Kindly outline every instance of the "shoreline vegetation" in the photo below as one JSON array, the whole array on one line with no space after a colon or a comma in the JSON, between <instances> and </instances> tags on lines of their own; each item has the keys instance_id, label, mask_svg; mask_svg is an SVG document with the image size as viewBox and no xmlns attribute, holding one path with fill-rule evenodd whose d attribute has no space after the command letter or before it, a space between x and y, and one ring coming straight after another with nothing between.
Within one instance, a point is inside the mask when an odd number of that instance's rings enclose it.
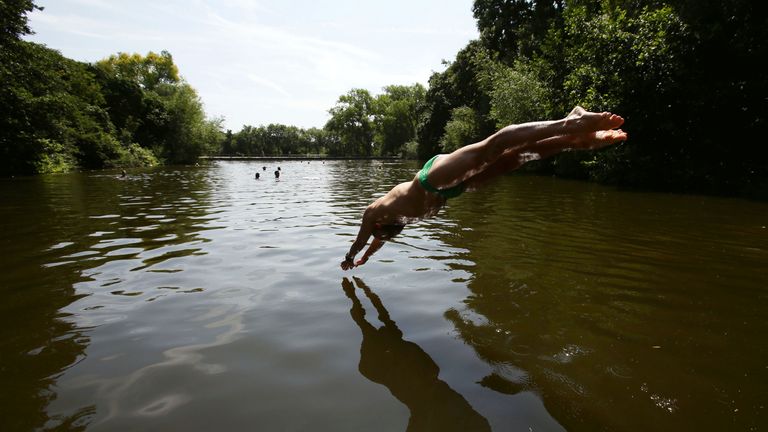
<instances>
[{"instance_id":1,"label":"shoreline vegetation","mask_svg":"<svg viewBox=\"0 0 768 432\"><path fill-rule=\"evenodd\" d=\"M231 156L227 155L202 155L199 159L203 161L214 160L292 160L308 161L343 160L403 160L402 158L393 156L344 156L310 155L286 155L264 156L253 156L235 155Z\"/></svg>"},{"instance_id":2,"label":"shoreline vegetation","mask_svg":"<svg viewBox=\"0 0 768 432\"><path fill-rule=\"evenodd\" d=\"M245 126L239 131L224 130L222 118L208 118L192 83L185 82L169 52L138 54L119 53L91 64L68 59L57 51L22 39L34 31L27 24L27 13L40 8L33 0L14 0L0 3L0 111L0 177L84 170L141 167L163 164L194 164L201 158L299 158L308 153L336 159L371 158L427 159L481 139L507 124L562 117L576 104L591 110L621 113L632 139L602 152L566 153L547 161L528 164L526 171L638 189L737 196L768 200L768 152L763 133L768 121L768 76L758 62L768 56L768 5L748 0L727 0L703 3L691 0L602 0L594 1L572 0L475 0L472 9L481 36L459 51L453 61L443 61L444 71L432 73L427 87L418 84L385 86L378 95L364 89L350 89L328 111L330 118L323 127L306 129L280 124Z\"/></svg>"}]
</instances>

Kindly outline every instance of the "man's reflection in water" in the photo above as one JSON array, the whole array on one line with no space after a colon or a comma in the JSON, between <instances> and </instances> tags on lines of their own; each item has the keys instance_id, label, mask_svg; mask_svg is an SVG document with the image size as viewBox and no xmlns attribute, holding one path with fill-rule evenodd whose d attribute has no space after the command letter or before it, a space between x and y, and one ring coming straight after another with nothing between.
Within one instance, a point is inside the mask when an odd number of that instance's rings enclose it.
<instances>
[{"instance_id":1,"label":"man's reflection in water","mask_svg":"<svg viewBox=\"0 0 768 432\"><path fill-rule=\"evenodd\" d=\"M394 396L408 407L411 414L408 425L407 431L491 431L490 426L487 420L474 410L463 397L438 378L439 368L432 358L415 343L403 340L403 335L382 304L380 298L369 289L361 279L354 277L355 283L366 295L377 311L379 320L385 325L377 329L365 319L365 311L360 301L355 294L355 287L349 279L343 278L342 285L344 292L352 301L351 316L362 332L361 357L358 370L369 380L386 386Z\"/></svg>"}]
</instances>

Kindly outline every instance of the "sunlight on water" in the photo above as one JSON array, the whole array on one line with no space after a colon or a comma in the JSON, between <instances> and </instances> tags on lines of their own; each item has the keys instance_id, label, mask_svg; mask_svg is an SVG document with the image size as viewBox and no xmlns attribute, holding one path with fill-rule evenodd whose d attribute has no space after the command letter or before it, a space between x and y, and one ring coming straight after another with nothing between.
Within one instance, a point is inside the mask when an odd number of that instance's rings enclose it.
<instances>
[{"instance_id":1,"label":"sunlight on water","mask_svg":"<svg viewBox=\"0 0 768 432\"><path fill-rule=\"evenodd\" d=\"M337 267L354 238L363 208L396 184L411 178L419 167L413 162L342 161L220 162L197 168L165 168L131 173L125 179L105 172L4 180L0 185L3 245L0 368L4 390L0 405L16 415L0 420L2 431L42 428L110 430L290 430L449 430L756 430L767 427L763 384L768 378L766 331L768 239L766 204L722 199L622 192L600 186L517 175L449 202L438 217L409 226L364 266L345 273Z\"/></svg>"}]
</instances>

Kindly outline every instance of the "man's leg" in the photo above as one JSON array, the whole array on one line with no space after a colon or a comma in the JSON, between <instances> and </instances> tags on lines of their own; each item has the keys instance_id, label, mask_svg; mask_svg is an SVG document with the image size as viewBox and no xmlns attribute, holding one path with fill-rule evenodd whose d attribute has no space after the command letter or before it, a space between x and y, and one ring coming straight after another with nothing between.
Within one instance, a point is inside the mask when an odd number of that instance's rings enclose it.
<instances>
[{"instance_id":1,"label":"man's leg","mask_svg":"<svg viewBox=\"0 0 768 432\"><path fill-rule=\"evenodd\" d=\"M533 122L507 126L481 142L469 145L461 148L448 155L439 157L434 163L428 177L430 183L437 188L446 188L454 186L476 175L485 170L506 152L511 151L518 147L535 143L554 137L588 133L606 129L612 129L621 125L624 121L621 117L608 113L591 113L577 106L566 118L559 120Z\"/></svg>"},{"instance_id":2,"label":"man's leg","mask_svg":"<svg viewBox=\"0 0 768 432\"><path fill-rule=\"evenodd\" d=\"M597 149L626 140L628 137L626 133L620 130L606 130L581 134L568 135L552 137L539 141L532 145L523 145L506 151L494 162L485 169L465 181L466 186L468 190L475 190L487 184L499 176L515 169L532 160L545 159L566 150L582 150Z\"/></svg>"}]
</instances>

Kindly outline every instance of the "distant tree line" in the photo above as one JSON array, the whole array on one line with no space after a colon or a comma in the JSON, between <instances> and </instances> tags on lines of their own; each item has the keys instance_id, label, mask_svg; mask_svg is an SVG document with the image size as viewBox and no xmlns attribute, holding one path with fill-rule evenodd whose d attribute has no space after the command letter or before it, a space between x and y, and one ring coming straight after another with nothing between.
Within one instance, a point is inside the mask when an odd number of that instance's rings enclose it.
<instances>
[{"instance_id":1,"label":"distant tree line","mask_svg":"<svg viewBox=\"0 0 768 432\"><path fill-rule=\"evenodd\" d=\"M424 105L425 88L420 83L408 86L391 85L384 88L382 93L375 96L365 89L353 89L338 98L337 102L329 111L331 117L322 129L315 128L305 129L277 124L255 127L246 125L237 133L228 132L221 148L221 155L252 155L259 156L309 154L335 156L388 156L417 158L416 136L419 117Z\"/></svg>"},{"instance_id":2,"label":"distant tree line","mask_svg":"<svg viewBox=\"0 0 768 432\"><path fill-rule=\"evenodd\" d=\"M473 10L481 37L467 44L441 72L433 72L427 89L418 84L386 86L377 96L364 89L350 89L329 110L330 118L322 128L303 129L288 125L244 126L239 132L223 131L220 119L207 119L195 90L180 77L169 53L141 55L117 54L94 64L73 61L46 47L19 39L30 32L25 15L37 7L32 0L7 0L0 3L2 26L0 34L0 111L0 171L1 175L65 171L70 169L166 163L191 163L203 154L271 156L309 154L340 156L395 156L424 159L482 139L506 124L561 117L577 104L596 111L609 110L624 115L630 141L596 153L565 153L548 161L532 163L530 169L568 177L587 178L612 184L668 190L768 196L768 151L763 132L768 116L768 77L760 63L768 56L768 3L747 0L475 0Z\"/></svg>"}]
</instances>

